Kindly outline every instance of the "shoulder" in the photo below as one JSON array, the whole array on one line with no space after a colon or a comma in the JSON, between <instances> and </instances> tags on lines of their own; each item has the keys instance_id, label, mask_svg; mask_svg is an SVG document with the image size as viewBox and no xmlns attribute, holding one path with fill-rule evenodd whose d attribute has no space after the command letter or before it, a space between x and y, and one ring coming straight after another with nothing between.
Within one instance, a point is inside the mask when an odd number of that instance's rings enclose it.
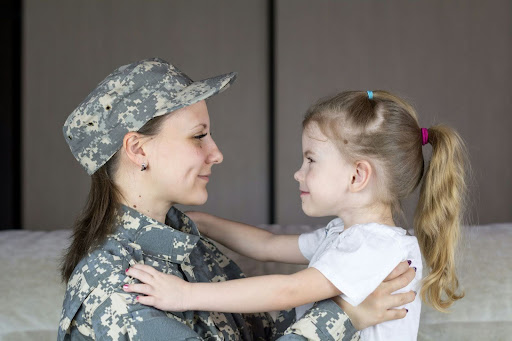
<instances>
[{"instance_id":1,"label":"shoulder","mask_svg":"<svg viewBox=\"0 0 512 341\"><path fill-rule=\"evenodd\" d=\"M340 239L359 239L367 241L396 241L398 242L407 239L407 231L400 227L391 226L375 223L367 223L365 224L361 224L355 225L347 229L340 234Z\"/></svg>"},{"instance_id":2,"label":"shoulder","mask_svg":"<svg viewBox=\"0 0 512 341\"><path fill-rule=\"evenodd\" d=\"M330 247L346 253L355 253L359 254L368 252L374 255L381 254L404 254L408 248L404 243L404 238L411 237L406 235L406 231L398 227L389 226L375 223L370 223L366 224L361 224L352 226L345 230L336 237L336 241Z\"/></svg>"},{"instance_id":3,"label":"shoulder","mask_svg":"<svg viewBox=\"0 0 512 341\"><path fill-rule=\"evenodd\" d=\"M70 282L74 275L83 276L90 285L94 285L107 278L117 278L126 277L124 271L128 267L134 251L132 247L128 247L122 243L114 239L109 237L103 244L91 252L83 259L79 263L75 269L71 278Z\"/></svg>"},{"instance_id":4,"label":"shoulder","mask_svg":"<svg viewBox=\"0 0 512 341\"><path fill-rule=\"evenodd\" d=\"M127 250L117 243L109 239L104 244L90 253L77 264L67 284L63 305L61 320L61 328L65 330L70 327L71 321L82 320L84 314L88 316L92 316L98 307L108 301L112 295L124 294L122 287L126 278L125 270L128 266L131 258Z\"/></svg>"}]
</instances>

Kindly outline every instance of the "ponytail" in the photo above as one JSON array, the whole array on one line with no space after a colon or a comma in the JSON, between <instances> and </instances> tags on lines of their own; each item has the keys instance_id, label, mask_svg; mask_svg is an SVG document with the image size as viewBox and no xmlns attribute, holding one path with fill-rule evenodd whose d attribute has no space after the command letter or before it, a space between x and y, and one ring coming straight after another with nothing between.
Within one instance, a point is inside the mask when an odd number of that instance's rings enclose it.
<instances>
[{"instance_id":1,"label":"ponytail","mask_svg":"<svg viewBox=\"0 0 512 341\"><path fill-rule=\"evenodd\" d=\"M425 173L420 192L420 196L414 219L415 234L417 238L429 272L423 282L421 297L425 302L429 302L437 310L444 311L456 301L464 296L463 292L458 293L459 287L455 266L455 256L457 244L459 240L467 190L466 177L468 164L466 150L462 139L454 130L443 125L432 126L428 131L428 141L432 146L432 157Z\"/></svg>"}]
</instances>

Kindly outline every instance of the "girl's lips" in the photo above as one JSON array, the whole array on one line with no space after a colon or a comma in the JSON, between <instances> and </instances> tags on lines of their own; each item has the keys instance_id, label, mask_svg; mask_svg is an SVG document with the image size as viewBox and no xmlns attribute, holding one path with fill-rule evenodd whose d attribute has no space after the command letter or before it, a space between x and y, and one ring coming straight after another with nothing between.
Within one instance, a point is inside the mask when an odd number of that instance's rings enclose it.
<instances>
[{"instance_id":1,"label":"girl's lips","mask_svg":"<svg viewBox=\"0 0 512 341\"><path fill-rule=\"evenodd\" d=\"M300 196L307 195L309 195L309 192L301 191L300 192Z\"/></svg>"}]
</instances>

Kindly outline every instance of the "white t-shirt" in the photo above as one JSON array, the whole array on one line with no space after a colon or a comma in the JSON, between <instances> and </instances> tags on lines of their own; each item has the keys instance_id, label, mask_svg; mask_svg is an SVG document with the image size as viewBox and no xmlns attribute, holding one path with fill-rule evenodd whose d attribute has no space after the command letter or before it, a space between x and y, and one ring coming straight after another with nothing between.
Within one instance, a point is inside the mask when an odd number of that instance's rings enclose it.
<instances>
[{"instance_id":1,"label":"white t-shirt","mask_svg":"<svg viewBox=\"0 0 512 341\"><path fill-rule=\"evenodd\" d=\"M407 235L405 229L374 223L353 225L345 231L343 221L339 218L335 218L325 227L299 236L299 247L303 255L310 261L309 266L317 269L334 285L342 292L341 297L354 306L359 305L368 295L372 293L389 274L401 261L412 260L411 266L417 267L415 279L406 287L395 292L406 292L413 290L419 293L422 270L422 263L420 250L416 237ZM409 310L404 319L389 321L361 330L361 340L416 340L418 331L421 306L421 301L418 294L413 302L403 306ZM296 307L297 319L301 317L313 304Z\"/></svg>"}]
</instances>

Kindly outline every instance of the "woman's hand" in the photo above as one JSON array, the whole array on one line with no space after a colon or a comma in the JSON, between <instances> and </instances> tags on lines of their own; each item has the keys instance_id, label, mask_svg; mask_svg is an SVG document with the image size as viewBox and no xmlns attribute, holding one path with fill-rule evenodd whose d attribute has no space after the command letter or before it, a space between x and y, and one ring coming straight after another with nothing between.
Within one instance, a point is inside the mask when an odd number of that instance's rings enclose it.
<instances>
[{"instance_id":1,"label":"woman's hand","mask_svg":"<svg viewBox=\"0 0 512 341\"><path fill-rule=\"evenodd\" d=\"M346 302L338 296L332 300L339 305L349 317L354 327L359 330L387 321L404 318L407 312L406 308L398 309L393 308L412 302L415 298L417 294L413 291L391 295L395 291L405 287L414 279L416 273L414 268L409 268L408 262L403 262L398 265L373 293L368 296L361 304L355 307Z\"/></svg>"},{"instance_id":2,"label":"woman's hand","mask_svg":"<svg viewBox=\"0 0 512 341\"><path fill-rule=\"evenodd\" d=\"M141 264L137 264L127 269L126 273L129 276L137 279L144 283L138 284L125 284L122 289L126 292L136 292L147 296L137 296L137 301L142 304L152 306L161 310L168 311L184 311L189 310L186 305L190 283L187 282L175 276L165 274L156 270L150 266Z\"/></svg>"}]
</instances>

